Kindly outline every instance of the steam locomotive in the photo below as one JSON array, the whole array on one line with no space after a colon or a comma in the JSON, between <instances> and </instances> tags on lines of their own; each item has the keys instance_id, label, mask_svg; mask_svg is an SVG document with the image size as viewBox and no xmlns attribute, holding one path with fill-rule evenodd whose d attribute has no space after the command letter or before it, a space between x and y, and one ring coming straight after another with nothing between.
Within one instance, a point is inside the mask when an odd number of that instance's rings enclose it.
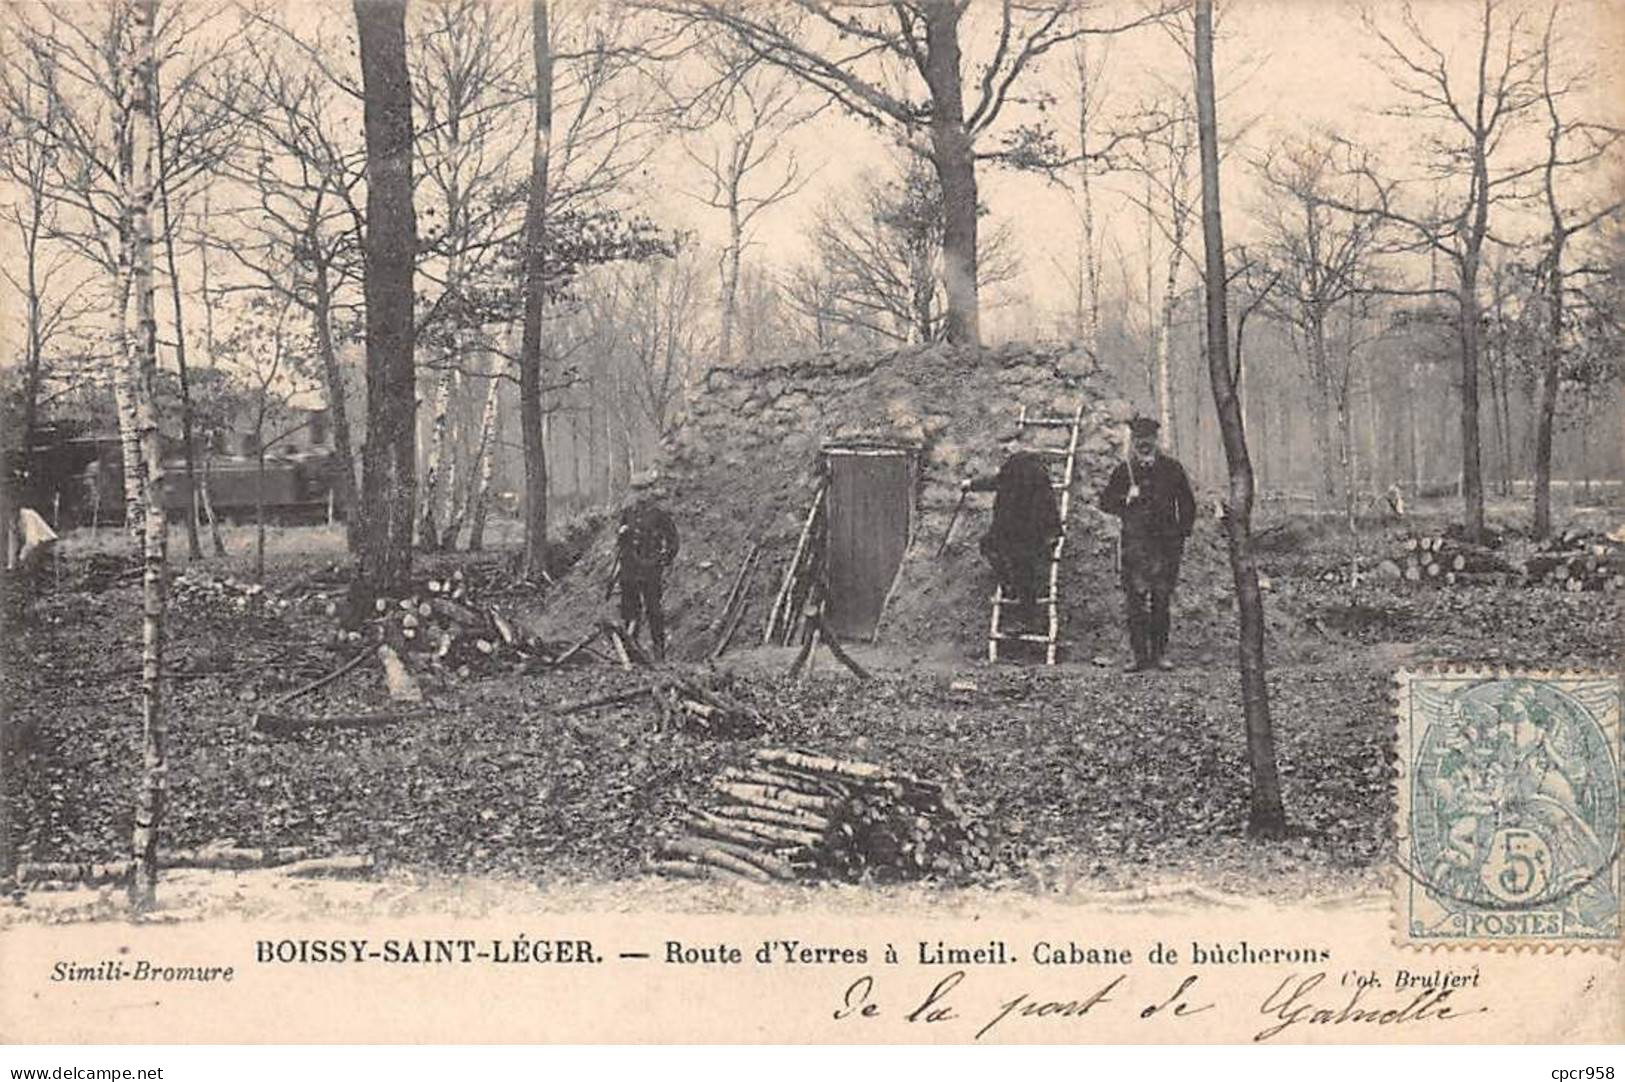
<instances>
[{"instance_id":1,"label":"steam locomotive","mask_svg":"<svg viewBox=\"0 0 1625 1082\"><path fill-rule=\"evenodd\" d=\"M123 515L123 477L121 443L117 436L75 434L64 426L44 425L37 430L27 477L22 476L23 457L19 449L6 452L7 476L18 481L22 503L39 511L59 529L120 522ZM315 523L342 518L347 510L339 497L337 457L328 449L266 455L263 472L255 455L197 455L196 480L199 488L206 484L213 512L221 521L254 522L262 502L268 523ZM167 514L175 520L194 510L186 482L184 455L175 447L167 447L162 502Z\"/></svg>"}]
</instances>

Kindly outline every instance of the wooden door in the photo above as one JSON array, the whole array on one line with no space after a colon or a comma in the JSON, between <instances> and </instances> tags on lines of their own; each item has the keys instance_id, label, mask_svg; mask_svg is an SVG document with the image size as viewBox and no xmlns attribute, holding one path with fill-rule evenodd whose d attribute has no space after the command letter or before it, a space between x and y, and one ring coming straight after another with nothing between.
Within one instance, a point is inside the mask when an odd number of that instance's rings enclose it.
<instances>
[{"instance_id":1,"label":"wooden door","mask_svg":"<svg viewBox=\"0 0 1625 1082\"><path fill-rule=\"evenodd\" d=\"M830 477L827 529L827 620L831 632L844 639L871 638L874 633L888 593L908 543L913 507L913 456L906 449L829 449L825 451Z\"/></svg>"}]
</instances>

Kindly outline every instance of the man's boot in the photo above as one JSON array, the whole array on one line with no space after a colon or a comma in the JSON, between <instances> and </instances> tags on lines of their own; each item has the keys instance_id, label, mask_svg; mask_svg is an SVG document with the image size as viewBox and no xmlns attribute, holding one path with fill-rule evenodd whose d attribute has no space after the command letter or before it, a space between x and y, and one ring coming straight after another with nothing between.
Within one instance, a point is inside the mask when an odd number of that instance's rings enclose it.
<instances>
[{"instance_id":1,"label":"man's boot","mask_svg":"<svg viewBox=\"0 0 1625 1082\"><path fill-rule=\"evenodd\" d=\"M1128 635L1133 658L1124 665L1124 672L1139 672L1149 668L1149 630L1146 625L1146 615L1142 612L1131 611L1128 620Z\"/></svg>"},{"instance_id":2,"label":"man's boot","mask_svg":"<svg viewBox=\"0 0 1625 1082\"><path fill-rule=\"evenodd\" d=\"M1149 650L1152 663L1161 671L1171 671L1175 665L1166 657L1171 623L1168 602L1159 600L1153 602L1151 621Z\"/></svg>"}]
</instances>

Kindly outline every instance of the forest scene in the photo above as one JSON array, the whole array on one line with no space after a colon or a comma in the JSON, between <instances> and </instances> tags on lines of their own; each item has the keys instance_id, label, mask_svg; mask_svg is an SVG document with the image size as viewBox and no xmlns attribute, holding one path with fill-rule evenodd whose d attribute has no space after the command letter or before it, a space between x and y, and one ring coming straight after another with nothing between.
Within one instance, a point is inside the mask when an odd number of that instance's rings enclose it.
<instances>
[{"instance_id":1,"label":"forest scene","mask_svg":"<svg viewBox=\"0 0 1625 1082\"><path fill-rule=\"evenodd\" d=\"M1582 0L1276 1L1268 0L5 0L0 29L0 514L7 536L0 671L0 921L436 906L471 911L559 891L605 905L717 906L832 895L860 905L984 890L1059 895L1196 888L1276 898L1369 892L1395 846L1394 672L1433 664L1617 668L1625 623L1625 95L1625 24L1616 5ZM1012 459L1036 459L1045 525L1023 573L1001 543ZM1155 491L1170 475L1172 558L1149 571L1134 502Z\"/></svg>"}]
</instances>

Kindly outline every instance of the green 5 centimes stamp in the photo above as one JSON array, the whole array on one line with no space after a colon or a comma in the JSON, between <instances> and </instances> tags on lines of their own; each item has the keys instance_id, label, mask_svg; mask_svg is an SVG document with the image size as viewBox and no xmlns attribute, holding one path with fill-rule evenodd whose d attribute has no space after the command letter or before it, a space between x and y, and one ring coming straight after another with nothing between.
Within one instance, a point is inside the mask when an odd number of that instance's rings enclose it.
<instances>
[{"instance_id":1,"label":"green 5 centimes stamp","mask_svg":"<svg viewBox=\"0 0 1625 1082\"><path fill-rule=\"evenodd\" d=\"M1442 670L1398 673L1398 747L1400 762L1396 887L1401 941L1416 945L1486 945L1618 946L1621 934L1621 677L1607 674Z\"/></svg>"}]
</instances>

